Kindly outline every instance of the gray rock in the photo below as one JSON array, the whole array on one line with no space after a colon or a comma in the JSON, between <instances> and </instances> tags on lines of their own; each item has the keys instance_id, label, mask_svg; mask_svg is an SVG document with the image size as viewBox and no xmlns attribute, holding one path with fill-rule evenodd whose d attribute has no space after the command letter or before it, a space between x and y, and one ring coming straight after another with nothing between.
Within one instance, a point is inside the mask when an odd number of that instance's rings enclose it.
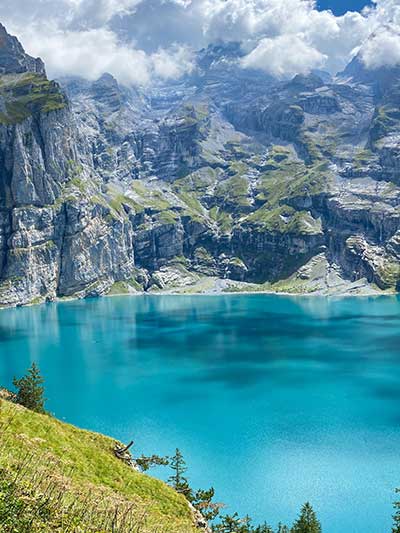
<instances>
[{"instance_id":1,"label":"gray rock","mask_svg":"<svg viewBox=\"0 0 400 533\"><path fill-rule=\"evenodd\" d=\"M241 67L242 48L236 43L213 45L197 54L195 70L178 82L160 84L143 91L121 86L109 73L94 82L73 78L59 80L63 87L46 79L43 63L25 54L21 45L0 26L0 197L0 305L22 305L60 298L103 295L120 286L154 291L201 290L207 285L217 290L254 287L251 283L265 283L275 290L324 293L365 292L369 282L386 291L400 287L400 120L396 106L399 95L396 69L375 73L375 77L356 61L335 80L323 75L297 76L289 82L279 82L262 72ZM214 280L210 285L201 283L203 275Z\"/></svg>"}]
</instances>

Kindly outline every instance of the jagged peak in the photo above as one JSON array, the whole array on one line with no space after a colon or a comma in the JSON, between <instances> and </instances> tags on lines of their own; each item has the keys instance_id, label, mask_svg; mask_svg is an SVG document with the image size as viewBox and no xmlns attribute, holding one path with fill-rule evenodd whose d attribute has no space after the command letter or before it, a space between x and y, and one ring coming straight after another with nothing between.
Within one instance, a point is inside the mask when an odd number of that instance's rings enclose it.
<instances>
[{"instance_id":1,"label":"jagged peak","mask_svg":"<svg viewBox=\"0 0 400 533\"><path fill-rule=\"evenodd\" d=\"M313 91L318 88L324 86L324 81L320 76L315 73L309 73L308 75L298 74L291 80L287 83L286 87L304 91Z\"/></svg>"},{"instance_id":2,"label":"jagged peak","mask_svg":"<svg viewBox=\"0 0 400 533\"><path fill-rule=\"evenodd\" d=\"M104 72L94 83L93 81L93 85L110 86L114 87L118 87L118 82L113 75L107 72Z\"/></svg>"},{"instance_id":3,"label":"jagged peak","mask_svg":"<svg viewBox=\"0 0 400 533\"><path fill-rule=\"evenodd\" d=\"M44 62L39 58L35 58L27 54L18 39L8 33L4 25L0 24L0 74L8 74L30 72L46 75Z\"/></svg>"},{"instance_id":4,"label":"jagged peak","mask_svg":"<svg viewBox=\"0 0 400 533\"><path fill-rule=\"evenodd\" d=\"M210 68L212 65L220 63L221 61L228 62L236 61L245 55L242 50L240 42L224 42L220 41L220 42L213 43L198 52L197 61L198 65L202 68Z\"/></svg>"},{"instance_id":5,"label":"jagged peak","mask_svg":"<svg viewBox=\"0 0 400 533\"><path fill-rule=\"evenodd\" d=\"M374 40L380 37L382 33L387 32L396 35L400 40L400 29L392 24L386 24L381 26L372 33L359 49L357 53L342 72L338 73L337 77L343 80L362 83L371 84L375 85L392 81L392 77L398 77L400 70L400 63L396 65L391 64L376 66L367 64L364 57L366 49Z\"/></svg>"}]
</instances>

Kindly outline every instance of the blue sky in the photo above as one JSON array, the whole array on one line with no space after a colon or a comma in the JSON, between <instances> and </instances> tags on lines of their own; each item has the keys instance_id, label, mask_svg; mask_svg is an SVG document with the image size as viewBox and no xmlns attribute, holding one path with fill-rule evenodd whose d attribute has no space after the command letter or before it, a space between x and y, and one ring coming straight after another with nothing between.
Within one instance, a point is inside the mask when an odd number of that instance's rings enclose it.
<instances>
[{"instance_id":1,"label":"blue sky","mask_svg":"<svg viewBox=\"0 0 400 533\"><path fill-rule=\"evenodd\" d=\"M371 4L365 0L318 0L318 5L319 9L330 9L337 15L341 15L350 10L359 11L368 4L369 5Z\"/></svg>"}]
</instances>

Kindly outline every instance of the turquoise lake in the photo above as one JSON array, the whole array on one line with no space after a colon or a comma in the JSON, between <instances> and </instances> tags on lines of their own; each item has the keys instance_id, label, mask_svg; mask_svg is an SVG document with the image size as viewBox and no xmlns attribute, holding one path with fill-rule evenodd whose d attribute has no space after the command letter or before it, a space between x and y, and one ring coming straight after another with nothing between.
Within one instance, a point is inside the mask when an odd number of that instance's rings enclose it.
<instances>
[{"instance_id":1,"label":"turquoise lake","mask_svg":"<svg viewBox=\"0 0 400 533\"><path fill-rule=\"evenodd\" d=\"M128 441L134 438L136 453L172 454L178 446L187 460L189 481L196 488L214 486L218 500L227 504L226 512L238 512L275 525L280 520L292 524L303 502L309 500L317 511L325 533L390 533L394 489L400 485L400 298L394 297L333 298L256 295L220 296L157 296L119 297L52 304L36 307L0 311L0 382L10 387L13 376L23 374L32 361L38 362L46 380L47 407L60 419ZM167 470L156 473L168 477Z\"/></svg>"}]
</instances>

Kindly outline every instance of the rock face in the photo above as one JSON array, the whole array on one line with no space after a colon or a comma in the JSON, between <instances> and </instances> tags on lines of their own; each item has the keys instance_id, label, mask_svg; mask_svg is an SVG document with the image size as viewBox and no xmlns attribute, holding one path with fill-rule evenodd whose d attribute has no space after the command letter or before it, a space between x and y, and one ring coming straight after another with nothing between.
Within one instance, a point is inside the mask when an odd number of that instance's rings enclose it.
<instances>
[{"instance_id":1,"label":"rock face","mask_svg":"<svg viewBox=\"0 0 400 533\"><path fill-rule=\"evenodd\" d=\"M41 75L45 75L45 67L43 61L39 58L34 58L25 53L23 48L17 38L8 34L4 26L0 23L0 74L19 73L30 72L37 73Z\"/></svg>"},{"instance_id":2,"label":"rock face","mask_svg":"<svg viewBox=\"0 0 400 533\"><path fill-rule=\"evenodd\" d=\"M313 290L311 276L324 272L326 284L357 283L362 277L382 290L400 288L400 76L397 68L372 75L356 60L335 80L322 73L298 76L289 82L279 82L261 72L242 69L240 44L211 46L198 54L195 71L179 82L156 86L146 92L121 86L107 73L94 83L76 78L61 79L60 84L47 80L43 63L25 54L21 44L0 25L0 305L20 305L59 298L199 285L204 276L296 290Z\"/></svg>"}]
</instances>

